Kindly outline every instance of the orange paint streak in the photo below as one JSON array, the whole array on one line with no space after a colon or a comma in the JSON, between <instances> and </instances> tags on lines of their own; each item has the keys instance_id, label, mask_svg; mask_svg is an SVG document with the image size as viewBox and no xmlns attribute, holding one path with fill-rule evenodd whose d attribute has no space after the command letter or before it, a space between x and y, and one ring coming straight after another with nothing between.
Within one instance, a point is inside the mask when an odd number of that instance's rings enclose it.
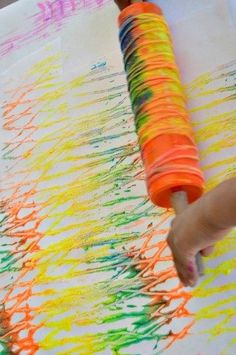
<instances>
[{"instance_id":1,"label":"orange paint streak","mask_svg":"<svg viewBox=\"0 0 236 355\"><path fill-rule=\"evenodd\" d=\"M162 226L169 218L171 214L168 212L161 217L161 222L154 226L151 225L151 230L148 230L142 237L144 240L140 249L130 248L128 255L133 261L132 263L139 272L137 276L141 279L144 286L140 291L143 294L148 296L151 300L150 305L158 308L149 316L154 319L159 319L164 316L163 324L170 323L175 320L183 318L189 318L188 324L181 329L181 331L175 333L171 332L169 333L166 348L170 347L174 342L185 337L189 332L194 323L192 319L192 313L188 311L187 306L192 297L191 293L184 290L183 286L178 280L177 274L172 261L172 257L166 243L165 239L159 240L156 239L166 235L168 230L162 228ZM157 270L158 264L163 262L172 262L171 266L165 268L161 267ZM165 284L168 280L169 283L172 280L176 280L175 284L170 290L166 289ZM179 301L178 304L173 306L173 310L166 311L166 308L171 306L175 301ZM151 250L152 252L152 256L146 256Z\"/></svg>"},{"instance_id":2,"label":"orange paint streak","mask_svg":"<svg viewBox=\"0 0 236 355\"><path fill-rule=\"evenodd\" d=\"M39 250L39 243L43 235L39 230L39 226L45 217L39 216L42 207L36 205L34 201L34 197L37 192L37 185L38 181L28 181L29 172L21 168L21 171L16 172L15 168L24 158L24 153L17 158L13 173L10 168L5 174L4 181L6 182L1 190L2 195L8 197L0 203L8 218L5 223L5 236L11 239L14 244L14 255L19 260L21 269L13 284L9 285L6 293L6 288L0 287L1 291L5 293L3 300L5 307L5 311L3 317L6 331L1 338L7 340L8 349L15 354L20 354L24 352L31 355L35 354L39 348L34 339L35 332L43 325L34 323L34 313L35 309L30 306L28 302L33 295L34 280L30 277L30 281L23 281L36 268L36 263L30 261L31 256L35 251ZM38 128L33 124L38 115L34 111L38 101L27 98L36 87L24 86L15 92L16 97L12 98L12 101L5 105L3 116L5 121L3 125L4 129L11 132L14 138L6 144L11 156L19 147L30 145L26 151L31 152L33 142L32 135ZM20 182L14 182L16 174L21 174ZM21 317L19 322L14 321L14 317L18 313ZM19 127L15 124L21 120Z\"/></svg>"}]
</instances>

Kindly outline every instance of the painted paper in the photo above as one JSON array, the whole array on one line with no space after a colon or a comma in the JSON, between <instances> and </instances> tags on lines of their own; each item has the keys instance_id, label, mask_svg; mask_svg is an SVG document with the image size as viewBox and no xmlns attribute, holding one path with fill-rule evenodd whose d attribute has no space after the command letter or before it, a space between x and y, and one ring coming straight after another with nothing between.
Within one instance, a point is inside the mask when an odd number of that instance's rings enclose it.
<instances>
[{"instance_id":1,"label":"painted paper","mask_svg":"<svg viewBox=\"0 0 236 355\"><path fill-rule=\"evenodd\" d=\"M169 250L165 241L173 213L153 206L148 199L127 88L117 36L116 16L118 12L112 2L46 1L23 1L0 12L0 23L11 19L11 30L1 29L1 182L0 301L0 349L2 354L136 354L234 354L236 347L235 329L236 325L235 290L236 240L234 231L218 245L212 256L205 261L206 275L195 289L184 288L178 281ZM226 2L220 1L206 13L199 12L190 19L174 25L172 29L177 56L185 85L192 122L200 149L202 168L207 179L206 190L211 189L225 179L235 176L236 156L235 102L236 87L235 28L229 20ZM209 43L205 38L201 47L189 46L193 39L198 43L204 30L212 30L217 23L221 22L221 32L211 32ZM188 29L188 45L181 39ZM190 23L203 25L197 32ZM225 3L221 19L216 15L222 7ZM13 20L19 14L19 24ZM222 55L217 56L220 44ZM223 34L227 40L220 42Z\"/></svg>"}]
</instances>

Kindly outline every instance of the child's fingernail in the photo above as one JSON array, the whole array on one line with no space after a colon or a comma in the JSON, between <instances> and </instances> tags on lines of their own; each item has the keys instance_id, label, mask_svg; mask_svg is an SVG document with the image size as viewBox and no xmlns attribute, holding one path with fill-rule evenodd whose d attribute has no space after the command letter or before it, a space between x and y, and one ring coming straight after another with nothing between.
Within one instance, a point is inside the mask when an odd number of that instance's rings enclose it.
<instances>
[{"instance_id":1,"label":"child's fingernail","mask_svg":"<svg viewBox=\"0 0 236 355\"><path fill-rule=\"evenodd\" d=\"M193 273L194 272L194 268L192 264L189 264L187 268L190 273Z\"/></svg>"}]
</instances>

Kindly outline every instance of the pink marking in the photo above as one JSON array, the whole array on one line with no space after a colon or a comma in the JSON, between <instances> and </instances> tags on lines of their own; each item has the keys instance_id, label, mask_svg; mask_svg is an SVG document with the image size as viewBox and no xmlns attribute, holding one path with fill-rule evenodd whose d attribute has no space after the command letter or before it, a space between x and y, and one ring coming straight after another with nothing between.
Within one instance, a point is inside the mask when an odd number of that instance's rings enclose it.
<instances>
[{"instance_id":1,"label":"pink marking","mask_svg":"<svg viewBox=\"0 0 236 355\"><path fill-rule=\"evenodd\" d=\"M66 4L65 5L63 0L58 0L58 3L60 11L62 18L64 15L64 7Z\"/></svg>"},{"instance_id":2,"label":"pink marking","mask_svg":"<svg viewBox=\"0 0 236 355\"><path fill-rule=\"evenodd\" d=\"M46 38L50 36L51 30L51 25L58 24L60 27L63 23L63 20L68 17L72 15L75 11L79 11L83 9L93 9L100 8L112 0L48 0L44 1L39 1L36 6L37 6L38 10L34 15L25 19L28 21L32 20L34 22L29 24L31 25L31 31L23 31L17 34L12 33L9 37L0 43L0 57L4 56L27 44L40 38ZM57 30L55 27L53 30Z\"/></svg>"},{"instance_id":3,"label":"pink marking","mask_svg":"<svg viewBox=\"0 0 236 355\"><path fill-rule=\"evenodd\" d=\"M193 263L190 263L187 268L190 273L193 273L194 272L194 268L192 264Z\"/></svg>"},{"instance_id":4,"label":"pink marking","mask_svg":"<svg viewBox=\"0 0 236 355\"><path fill-rule=\"evenodd\" d=\"M57 0L50 3L50 4L52 16L52 20L56 21L60 21L63 16L61 14L61 6L60 2L58 2Z\"/></svg>"},{"instance_id":5,"label":"pink marking","mask_svg":"<svg viewBox=\"0 0 236 355\"><path fill-rule=\"evenodd\" d=\"M104 0L96 0L96 2L98 6L99 7L100 7L104 4Z\"/></svg>"},{"instance_id":6,"label":"pink marking","mask_svg":"<svg viewBox=\"0 0 236 355\"><path fill-rule=\"evenodd\" d=\"M64 18L70 15L76 8L76 4L75 0L69 1L71 0L59 0L49 1L47 0L47 1L39 3L37 5L40 9L43 15L43 22L47 22L49 20L56 21L60 21Z\"/></svg>"},{"instance_id":7,"label":"pink marking","mask_svg":"<svg viewBox=\"0 0 236 355\"><path fill-rule=\"evenodd\" d=\"M71 0L71 5L72 11L75 11L77 4L78 3L74 0Z\"/></svg>"},{"instance_id":8,"label":"pink marking","mask_svg":"<svg viewBox=\"0 0 236 355\"><path fill-rule=\"evenodd\" d=\"M48 9L48 2L45 3L47 4L43 3L39 3L36 5L40 8L42 16L43 16L43 21L47 22L47 21L51 19L51 15L50 6ZM48 10L49 8L49 12Z\"/></svg>"},{"instance_id":9,"label":"pink marking","mask_svg":"<svg viewBox=\"0 0 236 355\"><path fill-rule=\"evenodd\" d=\"M103 6L105 2L105 0L83 0L83 7L86 8L99 8Z\"/></svg>"}]
</instances>

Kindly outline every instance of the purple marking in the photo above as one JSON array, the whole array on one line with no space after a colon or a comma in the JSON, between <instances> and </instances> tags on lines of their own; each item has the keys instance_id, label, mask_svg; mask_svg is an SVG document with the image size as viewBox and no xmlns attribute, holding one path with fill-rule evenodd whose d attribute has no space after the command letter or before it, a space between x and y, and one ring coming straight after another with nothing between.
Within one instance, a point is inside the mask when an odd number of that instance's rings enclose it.
<instances>
[{"instance_id":1,"label":"purple marking","mask_svg":"<svg viewBox=\"0 0 236 355\"><path fill-rule=\"evenodd\" d=\"M24 30L20 32L16 31L8 35L8 38L5 38L0 44L0 58L38 39L47 38L54 30L54 32L61 28L65 19L73 15L78 11L85 9L92 9L100 8L113 0L47 0L45 1L40 1L36 4L38 11L34 15L24 20L28 21L31 28L31 30Z\"/></svg>"}]
</instances>

